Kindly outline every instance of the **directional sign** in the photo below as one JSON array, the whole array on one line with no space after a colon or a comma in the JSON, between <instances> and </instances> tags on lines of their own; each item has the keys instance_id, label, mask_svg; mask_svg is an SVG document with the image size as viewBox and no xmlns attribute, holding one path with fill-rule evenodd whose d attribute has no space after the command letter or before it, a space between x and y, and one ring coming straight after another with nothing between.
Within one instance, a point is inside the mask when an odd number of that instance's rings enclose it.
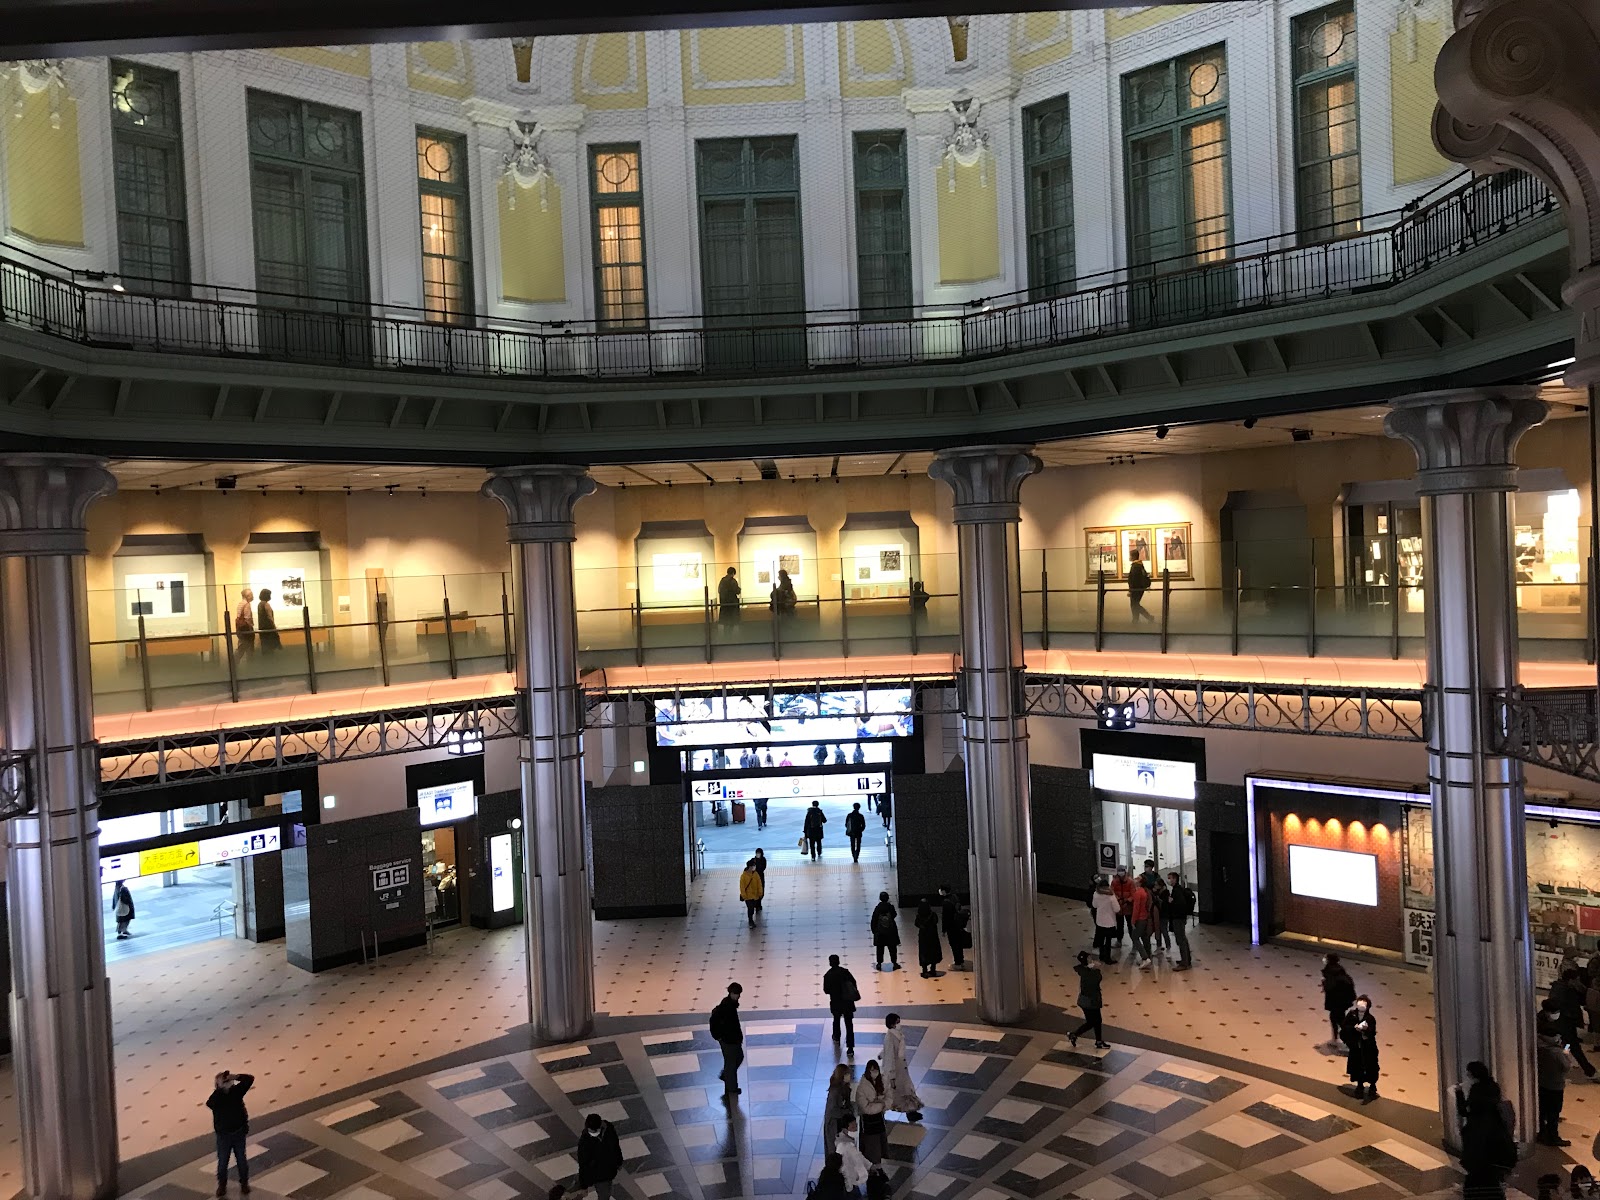
<instances>
[{"instance_id":1,"label":"directional sign","mask_svg":"<svg viewBox=\"0 0 1600 1200\"><path fill-rule=\"evenodd\" d=\"M864 771L855 774L803 775L697 780L692 784L692 794L695 800L747 800L789 797L830 797L863 796L882 793L887 790L887 775L880 771Z\"/></svg>"},{"instance_id":2,"label":"directional sign","mask_svg":"<svg viewBox=\"0 0 1600 1200\"><path fill-rule=\"evenodd\" d=\"M246 832L207 839L200 843L200 864L207 865L224 862L280 850L281 836L279 829L273 828Z\"/></svg>"}]
</instances>

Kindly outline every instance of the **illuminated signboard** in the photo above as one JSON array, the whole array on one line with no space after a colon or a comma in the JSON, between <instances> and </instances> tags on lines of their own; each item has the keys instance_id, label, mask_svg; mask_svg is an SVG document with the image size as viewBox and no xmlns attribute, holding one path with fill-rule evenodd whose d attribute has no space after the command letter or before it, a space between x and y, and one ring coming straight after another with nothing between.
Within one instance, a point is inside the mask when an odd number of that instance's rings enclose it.
<instances>
[{"instance_id":1,"label":"illuminated signboard","mask_svg":"<svg viewBox=\"0 0 1600 1200\"><path fill-rule=\"evenodd\" d=\"M250 831L207 839L200 843L200 865L208 865L230 861L276 851L281 848L281 834L277 828Z\"/></svg>"},{"instance_id":2,"label":"illuminated signboard","mask_svg":"<svg viewBox=\"0 0 1600 1200\"><path fill-rule=\"evenodd\" d=\"M138 854L121 854L104 857L100 859L100 879L102 884L134 878L140 875Z\"/></svg>"},{"instance_id":3,"label":"illuminated signboard","mask_svg":"<svg viewBox=\"0 0 1600 1200\"><path fill-rule=\"evenodd\" d=\"M100 861L100 878L103 883L165 873L200 866L216 865L281 850L281 830L274 827L225 834L180 844L103 856Z\"/></svg>"},{"instance_id":4,"label":"illuminated signboard","mask_svg":"<svg viewBox=\"0 0 1600 1200\"><path fill-rule=\"evenodd\" d=\"M1290 891L1296 895L1370 907L1379 905L1376 855L1293 844L1287 846Z\"/></svg>"},{"instance_id":5,"label":"illuminated signboard","mask_svg":"<svg viewBox=\"0 0 1600 1200\"><path fill-rule=\"evenodd\" d=\"M421 826L425 828L455 822L473 815L476 807L476 798L471 780L418 789L417 795Z\"/></svg>"},{"instance_id":6,"label":"illuminated signboard","mask_svg":"<svg viewBox=\"0 0 1600 1200\"><path fill-rule=\"evenodd\" d=\"M909 737L914 733L911 689L882 689L812 693L776 693L770 699L764 694L656 699L654 706L657 744L664 747L737 746L771 743L836 743L880 738Z\"/></svg>"},{"instance_id":7,"label":"illuminated signboard","mask_svg":"<svg viewBox=\"0 0 1600 1200\"><path fill-rule=\"evenodd\" d=\"M887 791L887 779L884 772L864 772L856 774L817 775L813 774L766 777L696 780L691 787L694 800L748 800L787 797L863 797Z\"/></svg>"},{"instance_id":8,"label":"illuminated signboard","mask_svg":"<svg viewBox=\"0 0 1600 1200\"><path fill-rule=\"evenodd\" d=\"M513 909L515 902L515 887L511 840L511 834L499 834L489 838L489 858L491 874L491 910L497 913Z\"/></svg>"},{"instance_id":9,"label":"illuminated signboard","mask_svg":"<svg viewBox=\"0 0 1600 1200\"><path fill-rule=\"evenodd\" d=\"M1091 783L1094 788L1144 796L1193 801L1196 794L1196 766L1192 763L1161 759L1094 753L1092 757Z\"/></svg>"},{"instance_id":10,"label":"illuminated signboard","mask_svg":"<svg viewBox=\"0 0 1600 1200\"><path fill-rule=\"evenodd\" d=\"M200 865L200 845L197 841L139 851L138 856L141 876L180 870Z\"/></svg>"}]
</instances>

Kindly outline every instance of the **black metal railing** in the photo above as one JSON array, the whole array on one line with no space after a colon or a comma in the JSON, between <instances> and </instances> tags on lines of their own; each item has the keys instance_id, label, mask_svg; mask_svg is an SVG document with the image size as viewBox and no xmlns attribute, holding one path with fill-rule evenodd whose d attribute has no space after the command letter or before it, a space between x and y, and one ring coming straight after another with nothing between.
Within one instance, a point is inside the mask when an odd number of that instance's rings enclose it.
<instances>
[{"instance_id":1,"label":"black metal railing","mask_svg":"<svg viewBox=\"0 0 1600 1200\"><path fill-rule=\"evenodd\" d=\"M1049 296L1015 293L956 304L915 306L902 319L884 320L854 309L763 315L744 324L694 315L656 318L638 330L601 330L588 321L532 322L488 317L469 325L434 322L420 309L191 284L182 286L70 269L15 247L0 247L0 321L93 346L326 366L524 379L785 375L806 371L957 362L1153 329L1388 287L1557 210L1555 197L1531 175L1510 173L1449 184L1403 208L1362 218L1360 233L1306 244L1297 233L1243 242L1209 252L1080 277Z\"/></svg>"},{"instance_id":2,"label":"black metal railing","mask_svg":"<svg viewBox=\"0 0 1600 1200\"><path fill-rule=\"evenodd\" d=\"M1592 781L1600 781L1600 717L1596 717L1600 693L1591 688L1532 689L1519 688L1493 697L1490 726L1496 749L1512 758Z\"/></svg>"}]
</instances>

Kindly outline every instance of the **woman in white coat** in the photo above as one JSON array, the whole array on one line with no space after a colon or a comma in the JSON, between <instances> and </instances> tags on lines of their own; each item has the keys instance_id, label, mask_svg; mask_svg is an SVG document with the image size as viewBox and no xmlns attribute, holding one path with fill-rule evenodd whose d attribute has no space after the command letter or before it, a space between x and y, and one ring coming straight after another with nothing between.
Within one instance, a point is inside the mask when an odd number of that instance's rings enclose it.
<instances>
[{"instance_id":1,"label":"woman in white coat","mask_svg":"<svg viewBox=\"0 0 1600 1200\"><path fill-rule=\"evenodd\" d=\"M883 1048L883 1072L886 1085L888 1109L906 1114L907 1119L914 1122L922 1119L922 1103L915 1090L906 1056L904 1034L900 1027L900 1019L897 1013L889 1013L885 1019L886 1029Z\"/></svg>"}]
</instances>

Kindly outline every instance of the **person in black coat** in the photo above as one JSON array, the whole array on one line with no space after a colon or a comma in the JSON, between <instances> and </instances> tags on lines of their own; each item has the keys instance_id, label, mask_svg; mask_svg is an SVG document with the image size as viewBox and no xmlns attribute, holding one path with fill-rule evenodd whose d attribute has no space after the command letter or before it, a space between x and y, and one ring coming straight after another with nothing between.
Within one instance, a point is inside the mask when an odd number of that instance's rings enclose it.
<instances>
[{"instance_id":1,"label":"person in black coat","mask_svg":"<svg viewBox=\"0 0 1600 1200\"><path fill-rule=\"evenodd\" d=\"M1581 981L1581 974L1577 967L1567 966L1549 989L1549 997L1558 1007L1558 1028L1574 1060L1588 1079L1596 1076L1596 1069L1588 1060L1583 1050L1581 1032L1585 1025L1583 1005L1587 989Z\"/></svg>"},{"instance_id":2,"label":"person in black coat","mask_svg":"<svg viewBox=\"0 0 1600 1200\"><path fill-rule=\"evenodd\" d=\"M118 881L114 890L112 905L116 924L116 940L124 940L130 938L129 925L136 915L136 908L132 894L125 881Z\"/></svg>"},{"instance_id":3,"label":"person in black coat","mask_svg":"<svg viewBox=\"0 0 1600 1200\"><path fill-rule=\"evenodd\" d=\"M852 973L841 965L840 955L829 956L829 968L822 978L822 989L828 997L833 1026L832 1041L840 1041L841 1020L845 1029L847 1054L854 1054L854 1039L853 1016L860 995L858 985Z\"/></svg>"},{"instance_id":4,"label":"person in black coat","mask_svg":"<svg viewBox=\"0 0 1600 1200\"><path fill-rule=\"evenodd\" d=\"M256 627L260 649L265 652L274 653L281 649L281 637L277 629L274 611L271 604L272 592L268 587L260 590L257 606Z\"/></svg>"},{"instance_id":5,"label":"person in black coat","mask_svg":"<svg viewBox=\"0 0 1600 1200\"><path fill-rule=\"evenodd\" d=\"M968 942L967 924L968 920L957 897L948 886L941 886L939 892L941 899L941 918L943 930L951 950L953 969L960 970L965 968L964 951Z\"/></svg>"},{"instance_id":6,"label":"person in black coat","mask_svg":"<svg viewBox=\"0 0 1600 1200\"><path fill-rule=\"evenodd\" d=\"M810 855L813 860L820 859L821 848L823 839L823 827L828 819L820 808L820 802L814 800L811 806L805 813L803 831Z\"/></svg>"},{"instance_id":7,"label":"person in black coat","mask_svg":"<svg viewBox=\"0 0 1600 1200\"><path fill-rule=\"evenodd\" d=\"M829 1151L824 1166L808 1195L813 1200L848 1200L851 1193L847 1187L843 1173L843 1158L839 1153Z\"/></svg>"},{"instance_id":8,"label":"person in black coat","mask_svg":"<svg viewBox=\"0 0 1600 1200\"><path fill-rule=\"evenodd\" d=\"M845 831L849 842L853 861L858 862L864 836L866 820L861 811L861 804L857 801L845 818Z\"/></svg>"},{"instance_id":9,"label":"person in black coat","mask_svg":"<svg viewBox=\"0 0 1600 1200\"><path fill-rule=\"evenodd\" d=\"M230 1155L236 1163L241 1191L249 1191L246 1143L249 1131L249 1120L244 1098L254 1084L253 1075L225 1070L215 1075L213 1091L205 1103L212 1112L217 1155L217 1195L226 1195L227 1175Z\"/></svg>"},{"instance_id":10,"label":"person in black coat","mask_svg":"<svg viewBox=\"0 0 1600 1200\"><path fill-rule=\"evenodd\" d=\"M942 953L938 919L928 900L924 898L920 903L914 923L918 930L918 950L923 979L937 977L937 966L942 960Z\"/></svg>"},{"instance_id":11,"label":"person in black coat","mask_svg":"<svg viewBox=\"0 0 1600 1200\"><path fill-rule=\"evenodd\" d=\"M899 970L898 951L900 941L898 930L898 915L895 907L890 901L889 892L880 892L879 902L871 914L870 925L876 956L876 965L881 970L886 950L890 956L892 970Z\"/></svg>"},{"instance_id":12,"label":"person in black coat","mask_svg":"<svg viewBox=\"0 0 1600 1200\"><path fill-rule=\"evenodd\" d=\"M1462 1126L1462 1165L1466 1173L1462 1195L1478 1200L1504 1196L1504 1178L1517 1166L1518 1152L1514 1135L1506 1124L1499 1098L1499 1088L1495 1087L1493 1100L1487 1099L1474 1085L1474 1094L1467 1098L1465 1119Z\"/></svg>"},{"instance_id":13,"label":"person in black coat","mask_svg":"<svg viewBox=\"0 0 1600 1200\"><path fill-rule=\"evenodd\" d=\"M1341 1031L1342 1040L1349 1049L1348 1074L1356 1089L1356 1097L1366 1103L1377 1098L1376 1086L1379 1078L1379 1045L1377 1039L1377 1025L1368 996L1361 995L1344 1018Z\"/></svg>"},{"instance_id":14,"label":"person in black coat","mask_svg":"<svg viewBox=\"0 0 1600 1200\"><path fill-rule=\"evenodd\" d=\"M587 1116L584 1132L580 1135L576 1155L578 1166L578 1184L580 1188L593 1188L596 1200L610 1200L614 1181L624 1162L619 1138L613 1125L596 1113Z\"/></svg>"},{"instance_id":15,"label":"person in black coat","mask_svg":"<svg viewBox=\"0 0 1600 1200\"><path fill-rule=\"evenodd\" d=\"M1092 1030L1096 1048L1105 1048L1109 1045L1104 1040L1102 1021L1102 973L1099 965L1091 961L1087 951L1079 951L1074 969L1080 980L1077 1002L1086 1019L1077 1031L1068 1036L1074 1049L1079 1038Z\"/></svg>"},{"instance_id":16,"label":"person in black coat","mask_svg":"<svg viewBox=\"0 0 1600 1200\"><path fill-rule=\"evenodd\" d=\"M1331 1045L1337 1048L1342 1045L1342 1032L1344 1015L1356 1001L1356 991L1354 983L1337 954L1330 954L1325 957L1325 963L1322 974L1322 986L1325 1008L1332 1031Z\"/></svg>"}]
</instances>

